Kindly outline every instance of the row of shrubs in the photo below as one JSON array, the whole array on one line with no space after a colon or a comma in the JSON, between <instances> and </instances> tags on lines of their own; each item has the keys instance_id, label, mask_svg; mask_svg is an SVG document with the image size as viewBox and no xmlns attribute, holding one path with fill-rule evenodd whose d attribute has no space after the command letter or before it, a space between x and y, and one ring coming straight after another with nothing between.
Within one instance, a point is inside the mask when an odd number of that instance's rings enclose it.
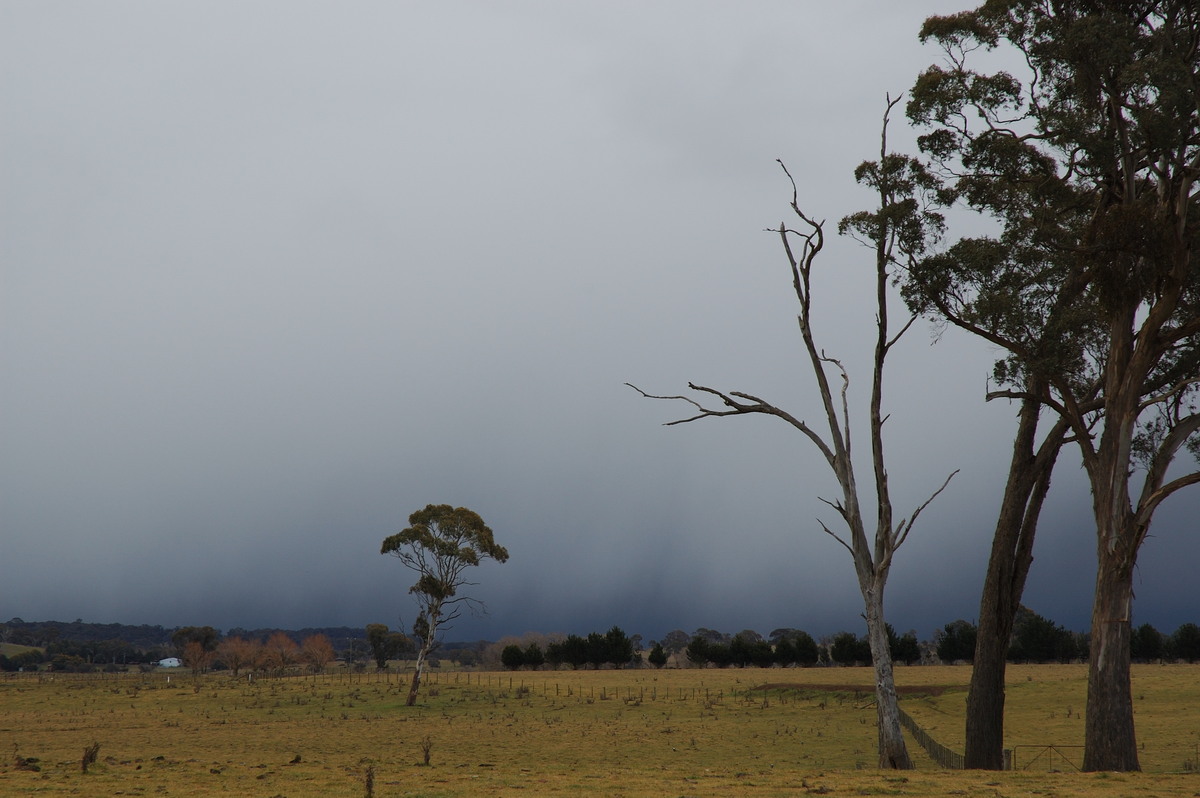
<instances>
[{"instance_id":1,"label":"row of shrubs","mask_svg":"<svg viewBox=\"0 0 1200 798\"><path fill-rule=\"evenodd\" d=\"M565 664L575 669L589 666L596 668L606 665L621 668L637 661L634 643L620 627L614 626L604 633L593 632L584 637L572 634L561 640L548 643L544 649L535 641L523 647L517 644L509 644L501 651L501 662L504 667L514 670L525 667L535 670L545 665L555 668Z\"/></svg>"},{"instance_id":2,"label":"row of shrubs","mask_svg":"<svg viewBox=\"0 0 1200 798\"><path fill-rule=\"evenodd\" d=\"M571 635L561 640L527 640L507 643L499 655L504 668L517 669L645 666L663 667L673 660L680 667L806 667L818 665L868 665L873 660L868 639L845 631L819 641L800 629L777 629L766 639L749 629L732 636L702 628L690 636L678 630L667 635L662 642L650 641L648 656L634 651L640 638L631 641L616 625L605 634ZM1071 631L1023 607L1016 620L1007 659L1012 662L1070 662L1088 659L1088 635ZM969 662L973 659L977 633L976 625L959 619L938 630L932 642L919 642L914 631L899 636L889 624L887 630L892 661L905 664ZM1200 627L1189 622L1166 636L1147 623L1132 631L1131 650L1134 661L1200 661Z\"/></svg>"},{"instance_id":3,"label":"row of shrubs","mask_svg":"<svg viewBox=\"0 0 1200 798\"><path fill-rule=\"evenodd\" d=\"M1086 633L1073 632L1025 608L1021 608L1015 623L1007 658L1011 662L1068 662L1085 660L1089 657L1090 636ZM1149 624L1144 624L1132 630L1130 644L1132 659L1137 662L1179 661L1192 663L1200 661L1200 627L1193 623L1184 623L1168 636ZM972 661L975 649L977 630L974 624L958 619L942 628L935 636L934 645L937 656L943 662Z\"/></svg>"}]
</instances>

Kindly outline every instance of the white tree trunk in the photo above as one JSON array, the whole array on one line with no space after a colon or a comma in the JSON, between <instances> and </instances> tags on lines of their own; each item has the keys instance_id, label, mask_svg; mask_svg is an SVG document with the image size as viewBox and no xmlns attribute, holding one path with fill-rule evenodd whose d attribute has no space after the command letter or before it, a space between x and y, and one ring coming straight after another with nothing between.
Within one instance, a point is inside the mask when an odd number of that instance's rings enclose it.
<instances>
[{"instance_id":1,"label":"white tree trunk","mask_svg":"<svg viewBox=\"0 0 1200 798\"><path fill-rule=\"evenodd\" d=\"M875 682L878 731L878 767L882 769L912 769L913 765L903 737L899 714L898 699L894 684L893 667L883 611L883 592L881 584L876 584L864 593L869 642L872 654Z\"/></svg>"}]
</instances>

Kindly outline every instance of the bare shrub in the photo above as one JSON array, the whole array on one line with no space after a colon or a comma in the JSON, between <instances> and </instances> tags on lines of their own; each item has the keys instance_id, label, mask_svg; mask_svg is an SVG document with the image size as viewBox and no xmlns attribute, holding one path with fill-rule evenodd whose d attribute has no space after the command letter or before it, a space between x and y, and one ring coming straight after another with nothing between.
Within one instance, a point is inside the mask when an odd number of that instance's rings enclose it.
<instances>
[{"instance_id":1,"label":"bare shrub","mask_svg":"<svg viewBox=\"0 0 1200 798\"><path fill-rule=\"evenodd\" d=\"M82 773L86 774L90 765L96 762L100 745L98 742L94 742L93 744L85 748L81 761L81 769Z\"/></svg>"}]
</instances>

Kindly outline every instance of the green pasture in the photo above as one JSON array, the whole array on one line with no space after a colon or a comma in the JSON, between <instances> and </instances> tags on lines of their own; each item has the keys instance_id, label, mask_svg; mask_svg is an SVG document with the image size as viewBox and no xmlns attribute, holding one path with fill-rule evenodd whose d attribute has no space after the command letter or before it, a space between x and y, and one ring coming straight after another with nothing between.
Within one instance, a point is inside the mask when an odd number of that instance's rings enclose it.
<instances>
[{"instance_id":1,"label":"green pasture","mask_svg":"<svg viewBox=\"0 0 1200 798\"><path fill-rule=\"evenodd\" d=\"M0 643L0 655L8 657L12 657L25 652L41 650L31 646L7 643Z\"/></svg>"},{"instance_id":2,"label":"green pasture","mask_svg":"<svg viewBox=\"0 0 1200 798\"><path fill-rule=\"evenodd\" d=\"M479 673L463 671L432 674L417 707L404 707L407 674L339 674L275 679L172 673L84 675L16 674L0 679L0 795L227 795L295 798L368 795L368 776L375 796L588 795L618 796L782 795L1167 796L1200 794L1200 773L1195 772L1200 721L1200 665L1136 668L1134 688L1145 774L1078 774L1069 761L1081 739L1086 669L1074 666L1010 666L1008 745L1017 747L1019 771L1002 773L941 771L910 741L919 770L903 774L874 770L875 731L870 668L857 668ZM941 742L960 751L967 667L912 667L896 671L904 709ZM80 759L92 743L100 744L97 760L83 774Z\"/></svg>"}]
</instances>

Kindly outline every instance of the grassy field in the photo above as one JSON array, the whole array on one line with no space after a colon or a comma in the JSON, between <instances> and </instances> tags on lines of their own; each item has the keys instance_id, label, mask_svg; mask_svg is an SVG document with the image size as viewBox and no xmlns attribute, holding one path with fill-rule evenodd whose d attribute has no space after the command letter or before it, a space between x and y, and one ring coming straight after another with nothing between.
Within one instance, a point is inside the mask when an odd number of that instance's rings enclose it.
<instances>
[{"instance_id":1,"label":"grassy field","mask_svg":"<svg viewBox=\"0 0 1200 798\"><path fill-rule=\"evenodd\" d=\"M1200 773L1194 772L1200 739L1200 665L1138 668L1134 685L1143 774L1079 774L1069 765L1083 734L1084 668L1072 666L1010 667L1008 745L1017 747L1017 772L993 773L941 771L910 741L920 770L902 774L874 771L875 732L869 669L621 671L498 674L450 672L433 675L417 707L404 707L407 681L402 675L336 675L248 680L213 674L196 679L186 674L64 676L21 674L0 680L0 795L226 795L294 798L367 795L369 775L375 796L595 795L600 796L817 795L1026 796L1200 796ZM899 668L903 707L945 745L961 750L962 713L969 670L964 667ZM98 758L85 775L80 765L85 748L99 742ZM1044 748L1056 745L1057 759L1048 758Z\"/></svg>"},{"instance_id":2,"label":"grassy field","mask_svg":"<svg viewBox=\"0 0 1200 798\"><path fill-rule=\"evenodd\" d=\"M35 647L8 643L0 643L0 655L11 657L26 652L40 650Z\"/></svg>"}]
</instances>

